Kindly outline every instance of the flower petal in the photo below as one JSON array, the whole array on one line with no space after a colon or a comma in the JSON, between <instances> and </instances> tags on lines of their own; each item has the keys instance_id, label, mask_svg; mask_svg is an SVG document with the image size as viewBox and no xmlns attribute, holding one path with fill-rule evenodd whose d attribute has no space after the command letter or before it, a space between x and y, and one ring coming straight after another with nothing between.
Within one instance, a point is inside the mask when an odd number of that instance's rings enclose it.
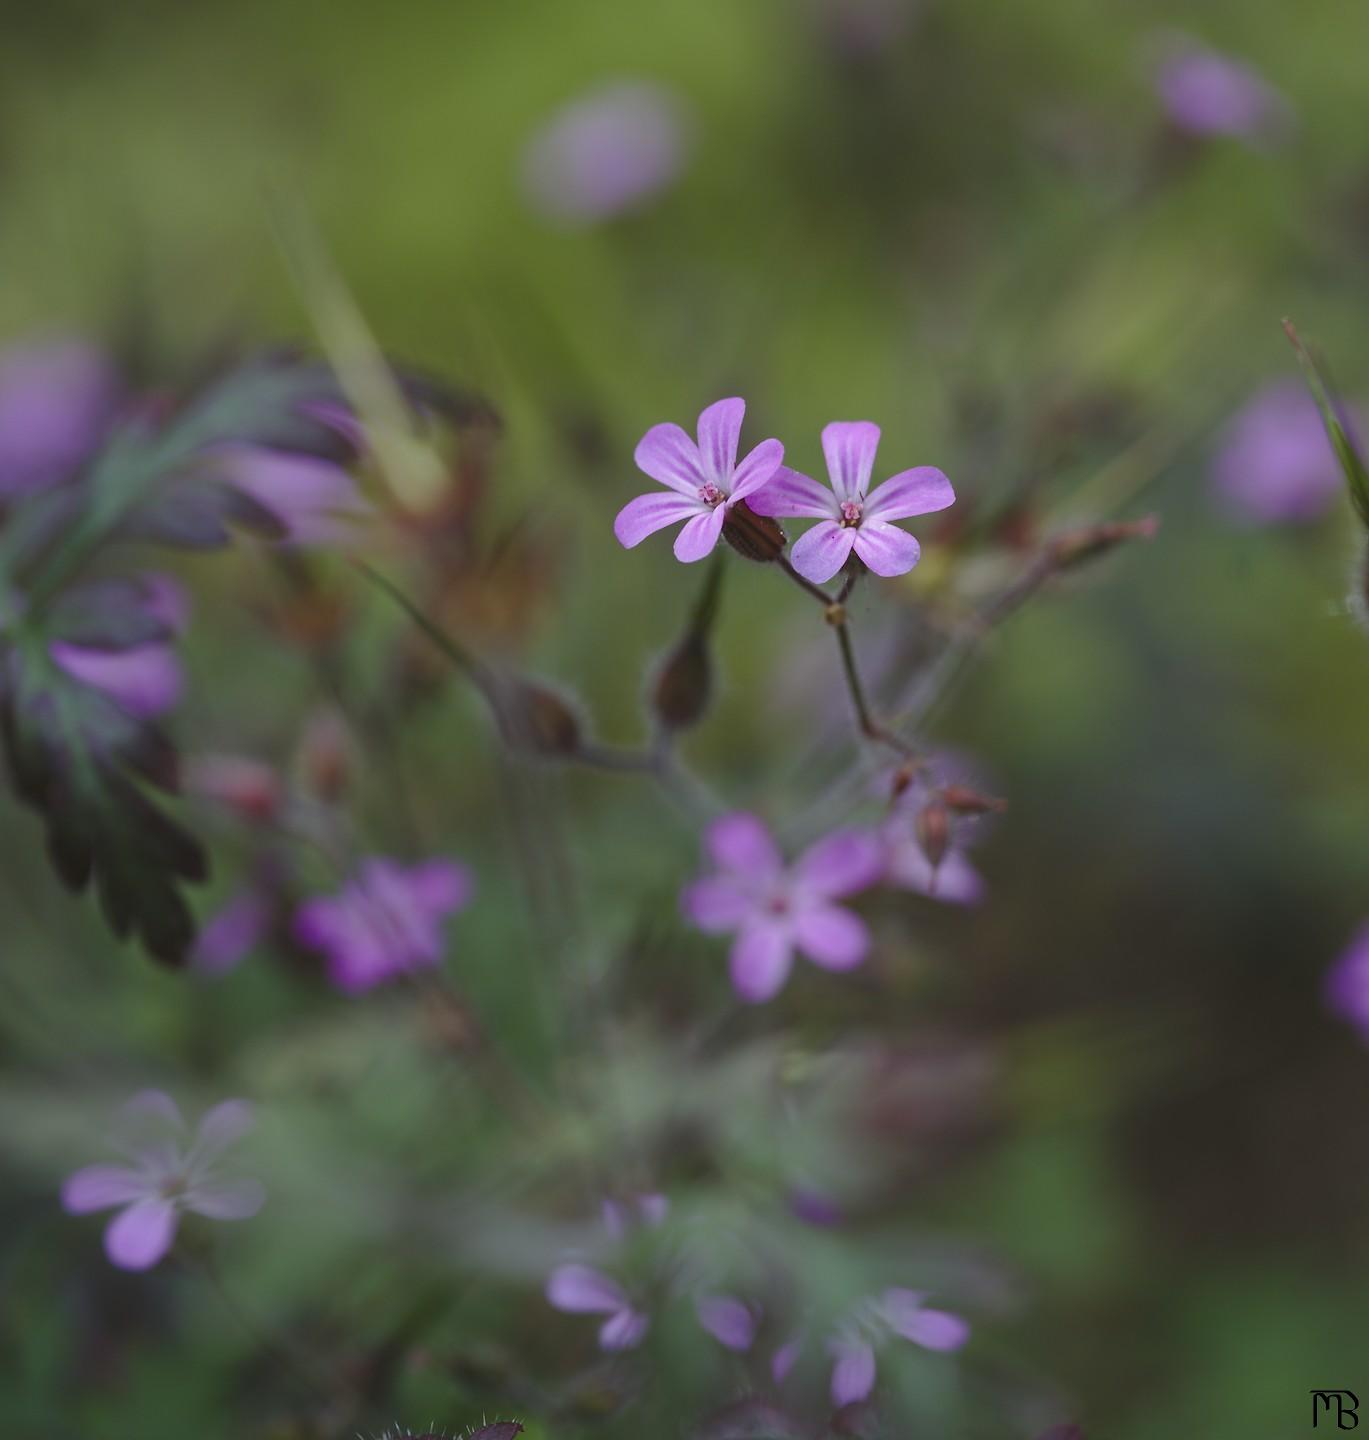
<instances>
[{"instance_id":1,"label":"flower petal","mask_svg":"<svg viewBox=\"0 0 1369 1440\"><path fill-rule=\"evenodd\" d=\"M892 1288L882 1296L882 1308L891 1327L903 1337L928 1349L946 1351L958 1350L969 1338L970 1326L963 1318L950 1312L924 1308L924 1292Z\"/></svg>"},{"instance_id":2,"label":"flower petal","mask_svg":"<svg viewBox=\"0 0 1369 1440\"><path fill-rule=\"evenodd\" d=\"M127 1167L107 1165L93 1165L74 1172L64 1183L61 1192L61 1204L68 1213L82 1214L132 1202L147 1197L155 1187L144 1175Z\"/></svg>"},{"instance_id":3,"label":"flower petal","mask_svg":"<svg viewBox=\"0 0 1369 1440\"><path fill-rule=\"evenodd\" d=\"M571 1313L616 1313L630 1308L625 1292L617 1282L600 1271L588 1266L573 1263L557 1266L548 1279L545 1292L548 1300L556 1309Z\"/></svg>"},{"instance_id":4,"label":"flower petal","mask_svg":"<svg viewBox=\"0 0 1369 1440\"><path fill-rule=\"evenodd\" d=\"M868 929L863 920L849 911L837 906L822 905L800 911L795 915L793 925L794 939L800 950L814 963L825 969L842 971L854 968L863 961L869 950L870 940Z\"/></svg>"},{"instance_id":5,"label":"flower petal","mask_svg":"<svg viewBox=\"0 0 1369 1440\"><path fill-rule=\"evenodd\" d=\"M683 526L674 543L674 554L682 563L691 563L705 558L715 547L725 519L725 506L719 505L713 509L696 515Z\"/></svg>"},{"instance_id":6,"label":"flower petal","mask_svg":"<svg viewBox=\"0 0 1369 1440\"><path fill-rule=\"evenodd\" d=\"M634 460L638 468L653 479L685 495L695 497L706 479L698 447L679 425L667 421L648 430L635 449Z\"/></svg>"},{"instance_id":7,"label":"flower petal","mask_svg":"<svg viewBox=\"0 0 1369 1440\"><path fill-rule=\"evenodd\" d=\"M59 668L79 683L103 692L120 708L135 718L152 718L172 709L179 701L183 687L182 669L174 650L168 645L157 643L139 645L117 652L93 649L53 640L49 646L50 657Z\"/></svg>"},{"instance_id":8,"label":"flower petal","mask_svg":"<svg viewBox=\"0 0 1369 1440\"><path fill-rule=\"evenodd\" d=\"M807 517L835 519L840 517L840 503L833 491L810 476L781 465L771 480L748 498L748 504L757 514L782 517Z\"/></svg>"},{"instance_id":9,"label":"flower petal","mask_svg":"<svg viewBox=\"0 0 1369 1440\"><path fill-rule=\"evenodd\" d=\"M831 1349L836 1359L831 1378L831 1397L833 1405L838 1408L865 1400L873 1389L876 1372L875 1354L870 1345L859 1341L842 1341L832 1343Z\"/></svg>"},{"instance_id":10,"label":"flower petal","mask_svg":"<svg viewBox=\"0 0 1369 1440\"><path fill-rule=\"evenodd\" d=\"M211 1161L250 1131L255 1123L254 1110L249 1102L239 1099L229 1099L211 1108L201 1120L192 1152L192 1162L202 1164Z\"/></svg>"},{"instance_id":11,"label":"flower petal","mask_svg":"<svg viewBox=\"0 0 1369 1440\"><path fill-rule=\"evenodd\" d=\"M810 846L794 864L794 874L808 892L828 898L848 896L873 885L881 878L885 864L884 849L874 832L858 829L845 829L834 832Z\"/></svg>"},{"instance_id":12,"label":"flower petal","mask_svg":"<svg viewBox=\"0 0 1369 1440\"><path fill-rule=\"evenodd\" d=\"M906 573L916 565L920 557L920 545L915 537L894 525L878 521L866 520L856 529L854 545L856 553L870 570L881 576L892 577Z\"/></svg>"},{"instance_id":13,"label":"flower petal","mask_svg":"<svg viewBox=\"0 0 1369 1440\"><path fill-rule=\"evenodd\" d=\"M779 1347L772 1356L770 1369L773 1382L778 1385L784 1381L793 1368L798 1359L804 1344L803 1336L799 1334Z\"/></svg>"},{"instance_id":14,"label":"flower petal","mask_svg":"<svg viewBox=\"0 0 1369 1440\"><path fill-rule=\"evenodd\" d=\"M891 521L943 510L955 502L955 494L945 474L935 467L923 466L898 473L882 483L869 495L864 508L864 516L867 523L871 520Z\"/></svg>"},{"instance_id":15,"label":"flower petal","mask_svg":"<svg viewBox=\"0 0 1369 1440\"><path fill-rule=\"evenodd\" d=\"M739 1352L749 1351L755 1337L757 1320L752 1310L736 1297L723 1295L697 1297L695 1307L700 1325L726 1348Z\"/></svg>"},{"instance_id":16,"label":"flower petal","mask_svg":"<svg viewBox=\"0 0 1369 1440\"><path fill-rule=\"evenodd\" d=\"M774 997L783 986L790 970L792 957L792 942L788 926L767 922L761 922L748 926L740 932L733 944L730 956L730 971L734 989L740 998L751 1003L761 1003Z\"/></svg>"},{"instance_id":17,"label":"flower petal","mask_svg":"<svg viewBox=\"0 0 1369 1440\"><path fill-rule=\"evenodd\" d=\"M856 527L842 526L831 520L824 520L810 529L792 546L791 561L800 574L815 584L823 584L837 573L846 561L859 532Z\"/></svg>"},{"instance_id":18,"label":"flower petal","mask_svg":"<svg viewBox=\"0 0 1369 1440\"><path fill-rule=\"evenodd\" d=\"M206 1182L195 1185L185 1198L186 1207L206 1217L219 1220L238 1220L250 1218L260 1210L265 1200L265 1190L261 1183L253 1178L233 1181Z\"/></svg>"},{"instance_id":19,"label":"flower petal","mask_svg":"<svg viewBox=\"0 0 1369 1440\"><path fill-rule=\"evenodd\" d=\"M625 548L633 548L648 536L669 525L706 512L698 499L672 494L653 492L636 497L620 510L614 522L614 535Z\"/></svg>"},{"instance_id":20,"label":"flower petal","mask_svg":"<svg viewBox=\"0 0 1369 1440\"><path fill-rule=\"evenodd\" d=\"M781 467L784 451L782 443L776 439L768 439L761 442L749 452L735 468L730 487L730 499L734 501L762 491L769 485Z\"/></svg>"},{"instance_id":21,"label":"flower petal","mask_svg":"<svg viewBox=\"0 0 1369 1440\"><path fill-rule=\"evenodd\" d=\"M839 499L856 499L866 495L880 436L880 428L872 422L831 422L822 431L822 445L833 487Z\"/></svg>"},{"instance_id":22,"label":"flower petal","mask_svg":"<svg viewBox=\"0 0 1369 1440\"><path fill-rule=\"evenodd\" d=\"M964 855L954 850L950 851L934 870L914 838L910 837L899 842L889 853L887 875L892 883L928 897L952 904L973 905L982 902L985 890L984 879Z\"/></svg>"},{"instance_id":23,"label":"flower petal","mask_svg":"<svg viewBox=\"0 0 1369 1440\"><path fill-rule=\"evenodd\" d=\"M748 812L733 812L713 822L706 833L705 844L708 853L720 869L731 871L750 880L765 882L778 875L783 865L782 857L768 829L760 818Z\"/></svg>"},{"instance_id":24,"label":"flower petal","mask_svg":"<svg viewBox=\"0 0 1369 1440\"><path fill-rule=\"evenodd\" d=\"M147 1199L132 1204L111 1222L105 1231L104 1242L107 1257L118 1267L129 1270L144 1270L156 1264L169 1250L174 1240L177 1224L177 1212L170 1202L160 1199Z\"/></svg>"},{"instance_id":25,"label":"flower petal","mask_svg":"<svg viewBox=\"0 0 1369 1440\"><path fill-rule=\"evenodd\" d=\"M740 434L746 407L743 399L735 397L718 401L705 408L698 417L698 450L706 478L725 490L732 491L732 478L736 463Z\"/></svg>"},{"instance_id":26,"label":"flower petal","mask_svg":"<svg viewBox=\"0 0 1369 1440\"><path fill-rule=\"evenodd\" d=\"M598 1337L600 1347L608 1352L632 1348L638 1345L644 1337L649 1326L648 1316L627 1306L613 1315L601 1327Z\"/></svg>"},{"instance_id":27,"label":"flower petal","mask_svg":"<svg viewBox=\"0 0 1369 1440\"><path fill-rule=\"evenodd\" d=\"M433 859L412 867L407 873L407 882L413 898L419 905L439 917L460 909L467 903L474 889L473 876L467 867L457 862L444 859Z\"/></svg>"},{"instance_id":28,"label":"flower petal","mask_svg":"<svg viewBox=\"0 0 1369 1440\"><path fill-rule=\"evenodd\" d=\"M698 929L711 934L736 930L757 905L756 897L740 886L731 877L705 877L686 887L681 897L682 909L687 919Z\"/></svg>"}]
</instances>

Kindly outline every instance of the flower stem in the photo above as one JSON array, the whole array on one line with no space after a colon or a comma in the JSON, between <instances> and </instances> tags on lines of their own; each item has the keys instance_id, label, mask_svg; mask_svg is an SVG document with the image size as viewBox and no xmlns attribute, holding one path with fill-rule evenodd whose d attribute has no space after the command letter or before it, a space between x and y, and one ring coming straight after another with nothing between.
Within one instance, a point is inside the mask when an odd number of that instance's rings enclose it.
<instances>
[{"instance_id":1,"label":"flower stem","mask_svg":"<svg viewBox=\"0 0 1369 1440\"><path fill-rule=\"evenodd\" d=\"M811 596L828 607L833 604L833 597L821 588L809 581L796 570L786 556L780 554L775 562L784 573L797 585Z\"/></svg>"},{"instance_id":2,"label":"flower stem","mask_svg":"<svg viewBox=\"0 0 1369 1440\"><path fill-rule=\"evenodd\" d=\"M838 615L831 622L836 633L842 660L843 671L861 732L867 739L886 746L905 758L913 758L916 754L915 748L875 719L870 709L857 663L848 623L839 605L833 605L830 609Z\"/></svg>"}]
</instances>

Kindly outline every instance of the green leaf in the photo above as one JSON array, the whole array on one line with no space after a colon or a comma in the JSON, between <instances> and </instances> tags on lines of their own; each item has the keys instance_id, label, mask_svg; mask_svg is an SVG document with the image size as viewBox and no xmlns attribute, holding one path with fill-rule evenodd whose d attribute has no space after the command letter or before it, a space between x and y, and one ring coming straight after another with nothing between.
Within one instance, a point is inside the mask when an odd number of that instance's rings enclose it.
<instances>
[{"instance_id":1,"label":"green leaf","mask_svg":"<svg viewBox=\"0 0 1369 1440\"><path fill-rule=\"evenodd\" d=\"M1328 378L1324 364L1318 362L1301 339L1291 321L1284 320L1284 327L1321 415L1329 439L1346 480L1353 505L1362 523L1369 530L1369 469L1359 451L1343 404Z\"/></svg>"}]
</instances>

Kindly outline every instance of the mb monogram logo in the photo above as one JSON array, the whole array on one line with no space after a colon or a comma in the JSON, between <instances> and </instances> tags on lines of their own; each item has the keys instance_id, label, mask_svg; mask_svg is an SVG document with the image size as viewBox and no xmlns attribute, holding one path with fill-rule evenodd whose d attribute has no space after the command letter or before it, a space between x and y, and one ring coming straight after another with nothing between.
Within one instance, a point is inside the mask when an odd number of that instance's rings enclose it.
<instances>
[{"instance_id":1,"label":"mb monogram logo","mask_svg":"<svg viewBox=\"0 0 1369 1440\"><path fill-rule=\"evenodd\" d=\"M1359 1401L1354 1392L1344 1389L1315 1389L1310 1392L1312 1399L1312 1428L1318 1428L1321 1418L1334 1415L1337 1428L1343 1430L1358 1428L1359 1420L1358 1409Z\"/></svg>"}]
</instances>

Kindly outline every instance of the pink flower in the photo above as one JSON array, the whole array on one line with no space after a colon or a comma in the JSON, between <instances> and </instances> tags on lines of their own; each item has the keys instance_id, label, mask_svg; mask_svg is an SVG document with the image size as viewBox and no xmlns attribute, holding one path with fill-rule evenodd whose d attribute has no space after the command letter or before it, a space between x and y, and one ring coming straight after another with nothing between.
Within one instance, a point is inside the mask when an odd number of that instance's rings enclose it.
<instances>
[{"instance_id":1,"label":"pink flower","mask_svg":"<svg viewBox=\"0 0 1369 1440\"><path fill-rule=\"evenodd\" d=\"M300 546L338 546L356 543L364 525L375 514L349 473L333 462L319 457L248 444L224 444L211 451L211 460L224 482L275 517L285 531L281 544Z\"/></svg>"},{"instance_id":2,"label":"pink flower","mask_svg":"<svg viewBox=\"0 0 1369 1440\"><path fill-rule=\"evenodd\" d=\"M707 933L735 933L730 962L733 985L740 997L752 1003L770 999L785 985L795 946L812 962L828 970L845 971L860 965L869 950L869 933L862 919L833 902L873 885L882 875L883 859L878 840L864 831L836 831L811 847L787 868L768 830L754 814L734 813L714 822L706 835L706 849L717 870L686 888L682 896L683 911L693 924Z\"/></svg>"},{"instance_id":3,"label":"pink flower","mask_svg":"<svg viewBox=\"0 0 1369 1440\"><path fill-rule=\"evenodd\" d=\"M898 576L914 568L921 554L918 540L891 522L945 509L956 500L950 483L941 471L928 465L898 473L867 494L881 431L871 422L833 422L822 430L822 444L832 485L831 491L807 475L782 467L772 481L748 503L757 513L774 516L815 517L821 520L793 545L793 567L814 584L823 584L840 570L853 551L872 572L884 576Z\"/></svg>"},{"instance_id":4,"label":"pink flower","mask_svg":"<svg viewBox=\"0 0 1369 1440\"><path fill-rule=\"evenodd\" d=\"M1210 49L1186 34L1173 34L1160 38L1161 56L1152 77L1156 94L1175 127L1198 137L1231 136L1258 144L1280 137L1291 125L1292 113L1287 101L1249 65Z\"/></svg>"},{"instance_id":5,"label":"pink flower","mask_svg":"<svg viewBox=\"0 0 1369 1440\"><path fill-rule=\"evenodd\" d=\"M94 1165L73 1173L62 1187L62 1205L68 1213L81 1214L120 1206L120 1212L105 1229L104 1246L109 1259L122 1269L143 1270L155 1265L172 1247L181 1213L189 1211L217 1220L240 1220L256 1215L265 1198L258 1180L217 1178L214 1165L223 1151L249 1131L253 1122L251 1105L241 1100L226 1100L205 1113L192 1146L183 1148L185 1124L172 1098L152 1089L135 1096L124 1109L122 1122L129 1135L127 1144L118 1147L135 1162L132 1166Z\"/></svg>"},{"instance_id":6,"label":"pink flower","mask_svg":"<svg viewBox=\"0 0 1369 1440\"><path fill-rule=\"evenodd\" d=\"M599 1343L602 1350L613 1351L632 1348L640 1344L649 1327L649 1316L634 1307L622 1285L600 1270L581 1264L574 1263L558 1266L549 1277L546 1288L547 1299L556 1308L564 1312L603 1314L607 1316L599 1331Z\"/></svg>"},{"instance_id":7,"label":"pink flower","mask_svg":"<svg viewBox=\"0 0 1369 1440\"><path fill-rule=\"evenodd\" d=\"M970 1324L957 1314L925 1307L925 1292L889 1288L881 1297L863 1302L828 1348L834 1360L830 1389L832 1402L837 1408L865 1400L873 1389L876 1376L876 1351L890 1336L898 1336L931 1351L948 1352L960 1349L970 1337Z\"/></svg>"},{"instance_id":8,"label":"pink flower","mask_svg":"<svg viewBox=\"0 0 1369 1440\"><path fill-rule=\"evenodd\" d=\"M755 1339L761 1316L757 1309L734 1296L723 1294L714 1294L697 1297L695 1301L696 1314L701 1327L726 1348L742 1354L749 1351Z\"/></svg>"},{"instance_id":9,"label":"pink flower","mask_svg":"<svg viewBox=\"0 0 1369 1440\"><path fill-rule=\"evenodd\" d=\"M634 458L639 469L667 488L668 493L647 493L629 502L616 517L614 531L622 546L630 549L661 528L685 520L673 546L676 558L685 563L701 560L711 552L720 536L727 511L744 497L753 497L775 477L783 458L783 445L776 439L763 440L738 463L737 452L746 403L738 397L710 404L699 416L697 445L677 424L663 423L651 428L637 446Z\"/></svg>"},{"instance_id":10,"label":"pink flower","mask_svg":"<svg viewBox=\"0 0 1369 1440\"><path fill-rule=\"evenodd\" d=\"M442 920L467 905L474 885L469 870L454 862L438 858L409 868L382 857L366 859L337 896L315 898L298 907L292 929L299 943L326 954L330 979L341 989L354 993L364 991L404 973L438 965L444 950Z\"/></svg>"},{"instance_id":11,"label":"pink flower","mask_svg":"<svg viewBox=\"0 0 1369 1440\"><path fill-rule=\"evenodd\" d=\"M1354 1026L1365 1041L1369 1043L1369 923L1365 923L1356 933L1326 975L1323 992L1327 1005L1334 1013Z\"/></svg>"}]
</instances>

